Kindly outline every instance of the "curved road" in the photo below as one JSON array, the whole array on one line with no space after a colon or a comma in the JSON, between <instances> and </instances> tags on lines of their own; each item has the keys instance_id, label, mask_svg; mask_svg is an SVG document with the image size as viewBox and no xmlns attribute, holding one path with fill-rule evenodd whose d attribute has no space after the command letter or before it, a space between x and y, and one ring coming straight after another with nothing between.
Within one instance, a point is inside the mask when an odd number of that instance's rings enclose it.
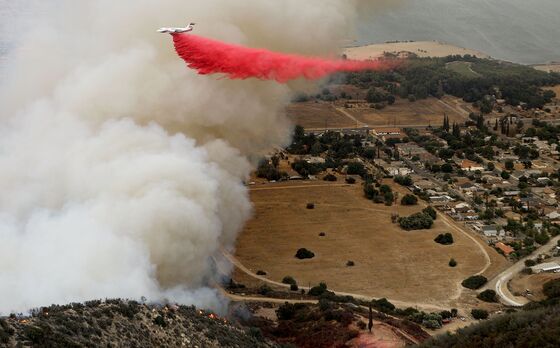
<instances>
[{"instance_id":1,"label":"curved road","mask_svg":"<svg viewBox=\"0 0 560 348\"><path fill-rule=\"evenodd\" d=\"M550 239L550 241L536 250L530 255L518 261L490 281L482 290L490 289L494 289L506 305L515 306L517 307L522 306L529 302L525 297L519 297L515 296L509 291L508 284L511 279L525 268L525 261L543 252L551 249L556 245L560 239L560 235Z\"/></svg>"}]
</instances>

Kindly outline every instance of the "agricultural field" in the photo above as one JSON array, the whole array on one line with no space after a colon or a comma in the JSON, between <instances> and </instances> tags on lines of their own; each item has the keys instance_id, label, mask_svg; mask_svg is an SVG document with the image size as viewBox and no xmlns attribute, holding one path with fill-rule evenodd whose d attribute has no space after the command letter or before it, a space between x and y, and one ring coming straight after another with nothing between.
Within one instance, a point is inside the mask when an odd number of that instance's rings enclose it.
<instances>
[{"instance_id":1,"label":"agricultural field","mask_svg":"<svg viewBox=\"0 0 560 348\"><path fill-rule=\"evenodd\" d=\"M253 272L264 270L270 280L279 281L286 275L293 276L301 286L315 285L324 280L332 290L375 297L385 297L397 301L438 305L450 304L461 295L460 282L465 278L483 270L494 273L506 263L491 249L476 243L464 234L452 229L449 224L439 216L431 230L404 231L396 224L391 223L391 214L409 215L421 210L422 206L410 206L374 204L364 198L360 184L343 185L340 178L337 183L315 182L293 182L255 185L251 187L251 198L254 204L254 217L248 223L238 239L236 256L239 261ZM435 243L434 239L439 233L452 232L455 241L453 245L445 246ZM315 257L307 260L299 260L293 256L299 248L306 248L315 253ZM401 198L408 190L391 183L393 188ZM452 269L448 264L450 258L456 259L459 265ZM485 257L485 253L493 253L491 268ZM315 203L315 209L305 209L309 202ZM348 261L356 263L353 267L346 266ZM242 277L242 281L250 281L249 277ZM322 232L326 233L324 237L318 236Z\"/></svg>"}]
</instances>

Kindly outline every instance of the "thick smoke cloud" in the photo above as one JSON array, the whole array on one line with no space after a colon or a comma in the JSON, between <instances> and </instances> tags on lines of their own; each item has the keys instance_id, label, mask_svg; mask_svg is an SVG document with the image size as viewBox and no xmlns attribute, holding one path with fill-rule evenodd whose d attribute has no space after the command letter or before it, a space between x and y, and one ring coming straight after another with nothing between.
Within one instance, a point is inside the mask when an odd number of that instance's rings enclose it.
<instances>
[{"instance_id":1,"label":"thick smoke cloud","mask_svg":"<svg viewBox=\"0 0 560 348\"><path fill-rule=\"evenodd\" d=\"M207 0L203 1L105 0L87 1L56 1L17 38L17 49L7 58L6 77L0 84L0 246L0 313L23 311L35 306L107 297L167 299L217 308L220 304L215 292L205 286L213 272L209 258L221 248L232 249L237 234L252 211L243 181L250 172L253 161L273 147L287 143L291 127L282 110L291 93L290 86L261 81L230 81L189 72L176 56L167 37L155 32L158 27L197 22L201 34L243 45L309 54L332 54L347 35L354 11L348 0L251 0L245 1Z\"/></svg>"},{"instance_id":2,"label":"thick smoke cloud","mask_svg":"<svg viewBox=\"0 0 560 348\"><path fill-rule=\"evenodd\" d=\"M173 34L173 42L178 55L187 63L188 67L197 70L200 75L223 73L230 79L241 79L256 78L266 80L275 80L281 83L285 83L291 80L302 78L313 80L319 79L336 72L346 71L375 70L386 69L390 67L389 61L357 61L337 59L327 59L319 57L308 57L299 55L274 52L264 49L257 49L234 45L191 34Z\"/></svg>"}]
</instances>

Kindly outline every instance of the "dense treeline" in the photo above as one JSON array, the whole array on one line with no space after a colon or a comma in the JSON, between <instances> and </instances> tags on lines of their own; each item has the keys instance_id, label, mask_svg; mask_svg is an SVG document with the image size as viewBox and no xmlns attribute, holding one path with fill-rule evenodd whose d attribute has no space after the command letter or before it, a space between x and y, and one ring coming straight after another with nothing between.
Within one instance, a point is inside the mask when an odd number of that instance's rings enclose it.
<instances>
[{"instance_id":1,"label":"dense treeline","mask_svg":"<svg viewBox=\"0 0 560 348\"><path fill-rule=\"evenodd\" d=\"M420 345L420 347L507 347L521 347L525 348L540 347L560 347L560 306L549 307L549 308L518 312L502 315L476 325L471 326L459 330L453 335L448 334L439 336L427 341Z\"/></svg>"},{"instance_id":2,"label":"dense treeline","mask_svg":"<svg viewBox=\"0 0 560 348\"><path fill-rule=\"evenodd\" d=\"M372 90L367 96L375 102L387 101L390 105L394 100L395 95L412 100L423 99L429 96L441 97L446 93L463 99L467 102L476 103L483 112L489 112L487 96L495 96L500 99L505 99L506 103L516 106L525 102L529 108L541 108L554 97L554 93L550 91L543 91L540 87L560 84L560 74L539 71L527 66L487 59L481 59L467 55L465 56L450 56L442 58L411 58L402 66L393 71L385 72L374 72L370 71L350 73L346 74L346 82L359 87ZM475 76L462 74L447 68L449 62L464 62L469 64L469 68Z\"/></svg>"}]
</instances>

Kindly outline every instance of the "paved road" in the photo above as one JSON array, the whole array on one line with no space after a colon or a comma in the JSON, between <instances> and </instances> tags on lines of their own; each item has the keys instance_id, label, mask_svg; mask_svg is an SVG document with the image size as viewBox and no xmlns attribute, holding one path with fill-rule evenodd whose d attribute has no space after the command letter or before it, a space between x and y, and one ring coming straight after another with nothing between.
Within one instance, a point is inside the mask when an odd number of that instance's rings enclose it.
<instances>
[{"instance_id":1,"label":"paved road","mask_svg":"<svg viewBox=\"0 0 560 348\"><path fill-rule=\"evenodd\" d=\"M482 290L489 289L494 289L501 299L503 303L512 306L522 306L530 301L524 297L519 297L515 296L509 291L508 284L511 279L518 273L522 271L526 267L524 262L528 259L533 258L537 255L551 249L557 245L560 236L556 236L549 241L548 243L534 251L531 255L519 260L507 269L498 275L487 284Z\"/></svg>"}]
</instances>

